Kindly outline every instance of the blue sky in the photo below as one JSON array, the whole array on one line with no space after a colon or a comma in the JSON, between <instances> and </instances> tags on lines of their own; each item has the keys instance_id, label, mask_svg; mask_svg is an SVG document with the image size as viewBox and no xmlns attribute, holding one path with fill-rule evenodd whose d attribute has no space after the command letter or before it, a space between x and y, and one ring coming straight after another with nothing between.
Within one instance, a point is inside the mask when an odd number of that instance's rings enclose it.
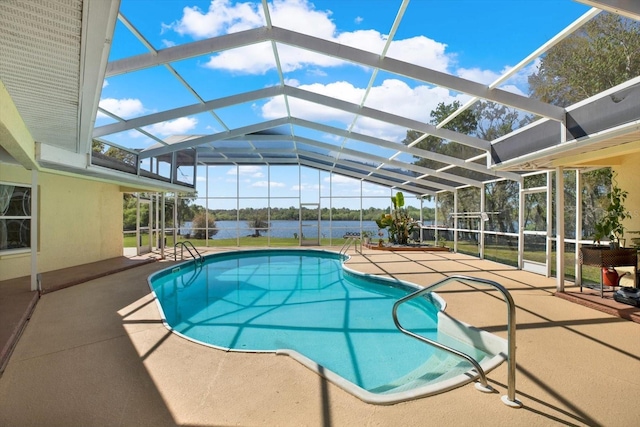
<instances>
[{"instance_id":1,"label":"blue sky","mask_svg":"<svg viewBox=\"0 0 640 427\"><path fill-rule=\"evenodd\" d=\"M588 10L587 6L568 0L447 0L411 0L388 52L388 56L482 83L489 84ZM122 0L121 12L157 50L207 38L263 26L265 21L261 1L201 0ZM364 49L380 54L402 1L396 0L273 0L268 2L273 25ZM280 84L270 43L264 43L184 60L171 65L205 101ZM126 119L195 103L197 99L161 66L106 79L101 97L101 107ZM372 69L286 46L278 46L286 84L360 104L372 75ZM378 72L364 105L429 123L429 113L439 102L466 101L469 96L389 73ZM293 115L344 129L352 126L354 131L397 142L403 139L406 129L364 118L353 123L352 115L295 99L290 105ZM218 110L216 114L229 129L284 116L284 98L276 97ZM210 114L205 113L148 126L144 129L161 138L174 134L207 134L221 131L224 127ZM118 21L109 60L114 60L149 52L122 23ZM104 139L131 148L145 148L155 142L136 131L127 131ZM522 94L528 94L527 77L537 66L537 59L504 84L501 88ZM296 181L266 183L280 192L293 187L298 182ZM308 137L336 144L335 138L312 131L305 131ZM248 181L247 185L264 185L264 176L256 172L255 181ZM112 123L112 119L99 114L96 126ZM376 154L386 157L394 153L380 148ZM403 155L398 159L412 162L411 156ZM353 148L358 148L356 142L349 141Z\"/></svg>"}]
</instances>

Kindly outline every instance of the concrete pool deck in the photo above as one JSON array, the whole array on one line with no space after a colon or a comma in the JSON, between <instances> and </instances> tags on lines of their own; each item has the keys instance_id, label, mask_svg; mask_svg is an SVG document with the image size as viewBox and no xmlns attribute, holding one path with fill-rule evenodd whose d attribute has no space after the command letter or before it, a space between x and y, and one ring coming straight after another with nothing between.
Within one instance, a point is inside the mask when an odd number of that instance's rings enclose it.
<instances>
[{"instance_id":1,"label":"concrete pool deck","mask_svg":"<svg viewBox=\"0 0 640 427\"><path fill-rule=\"evenodd\" d=\"M640 325L555 297L555 280L488 261L453 253L401 253L366 250L352 258L347 266L358 271L395 277L426 286L449 274L462 274L494 280L509 288L517 307L517 397L525 404L522 409L510 409L499 400L506 393L507 371L505 363L487 375L497 394L482 394L469 384L443 394L389 406L375 406L360 401L284 355L231 353L211 349L174 336L162 325L146 281L151 273L174 264L171 260L153 263L43 295L37 306L0 379L0 425L95 426L123 425L274 426L435 425L582 425L625 426L637 424L640 414L637 397L640 393ZM506 337L506 307L497 291L455 283L437 292L448 302L447 312L458 319Z\"/></svg>"}]
</instances>

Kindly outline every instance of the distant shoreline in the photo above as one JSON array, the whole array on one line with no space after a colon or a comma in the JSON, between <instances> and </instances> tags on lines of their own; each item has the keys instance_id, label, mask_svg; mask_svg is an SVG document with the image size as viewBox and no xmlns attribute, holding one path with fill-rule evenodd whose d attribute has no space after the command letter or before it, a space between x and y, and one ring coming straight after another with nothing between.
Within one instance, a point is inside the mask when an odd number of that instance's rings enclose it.
<instances>
[{"instance_id":1,"label":"distant shoreline","mask_svg":"<svg viewBox=\"0 0 640 427\"><path fill-rule=\"evenodd\" d=\"M363 220L363 222L351 220L321 220L319 236L322 238L342 238L346 232L357 232L361 231L360 227L362 226L362 231L370 231L377 235L379 229L374 221ZM254 232L253 228L248 227L246 219L238 221L216 221L216 228L219 231L214 235L209 239L223 239L248 236ZM271 237L282 238L292 237L300 233L300 222L295 220L274 220L270 222L269 232ZM302 233L312 235L317 233L317 221L302 221ZM180 235L193 234L191 222L185 222L180 228ZM267 236L266 230L261 230L261 234Z\"/></svg>"}]
</instances>

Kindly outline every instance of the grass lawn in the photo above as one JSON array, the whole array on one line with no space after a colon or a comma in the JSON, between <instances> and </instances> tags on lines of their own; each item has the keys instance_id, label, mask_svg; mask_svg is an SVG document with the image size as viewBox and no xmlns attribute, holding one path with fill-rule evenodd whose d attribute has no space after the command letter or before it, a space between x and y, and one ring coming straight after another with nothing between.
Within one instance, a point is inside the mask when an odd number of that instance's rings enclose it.
<instances>
[{"instance_id":1,"label":"grass lawn","mask_svg":"<svg viewBox=\"0 0 640 427\"><path fill-rule=\"evenodd\" d=\"M492 245L485 247L485 258L508 265L517 266L518 251L513 248L502 246ZM598 267L588 266L583 266L582 273L582 277L583 283L600 284L600 271ZM571 280L575 280L575 256L573 252L565 252L565 278ZM458 241L458 252L474 256L479 256L479 251L478 245L473 242ZM528 252L526 253L528 261L534 261L544 263L546 254L544 251ZM551 269L553 275L556 271L556 252L552 250L551 257ZM446 242L444 246L453 247L453 242Z\"/></svg>"}]
</instances>

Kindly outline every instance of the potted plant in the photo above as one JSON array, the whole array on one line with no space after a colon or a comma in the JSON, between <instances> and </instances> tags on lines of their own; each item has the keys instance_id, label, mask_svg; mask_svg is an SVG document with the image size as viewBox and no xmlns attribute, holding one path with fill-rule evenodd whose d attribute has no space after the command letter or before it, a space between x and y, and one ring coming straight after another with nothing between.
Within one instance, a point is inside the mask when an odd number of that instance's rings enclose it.
<instances>
[{"instance_id":1,"label":"potted plant","mask_svg":"<svg viewBox=\"0 0 640 427\"><path fill-rule=\"evenodd\" d=\"M631 218L630 212L625 209L624 204L627 198L628 192L619 188L615 179L616 174L613 174L611 179L612 181L611 189L607 196L610 202L602 218L595 224L594 242L599 244L601 240L608 238L611 242L611 247L618 247L624 236L625 228L623 224L623 220Z\"/></svg>"},{"instance_id":2,"label":"potted plant","mask_svg":"<svg viewBox=\"0 0 640 427\"><path fill-rule=\"evenodd\" d=\"M388 228L389 238L390 243L405 245L408 243L408 239L414 229L418 226L417 222L408 216L406 209L404 209L404 197L402 192L398 192L391 199L393 206L393 210L391 214L382 214L380 218L376 220L376 223L380 229Z\"/></svg>"}]
</instances>

